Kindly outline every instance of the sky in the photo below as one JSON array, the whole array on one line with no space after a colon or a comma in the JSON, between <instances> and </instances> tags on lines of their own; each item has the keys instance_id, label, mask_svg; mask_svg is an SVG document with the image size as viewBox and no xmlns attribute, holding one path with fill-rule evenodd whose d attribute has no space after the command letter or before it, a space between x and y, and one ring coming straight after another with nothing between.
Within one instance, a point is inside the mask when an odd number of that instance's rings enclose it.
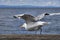
<instances>
[{"instance_id":1,"label":"sky","mask_svg":"<svg viewBox=\"0 0 60 40\"><path fill-rule=\"evenodd\" d=\"M38 6L55 6L60 7L60 0L0 0L0 5L4 5L15 6L27 5Z\"/></svg>"}]
</instances>

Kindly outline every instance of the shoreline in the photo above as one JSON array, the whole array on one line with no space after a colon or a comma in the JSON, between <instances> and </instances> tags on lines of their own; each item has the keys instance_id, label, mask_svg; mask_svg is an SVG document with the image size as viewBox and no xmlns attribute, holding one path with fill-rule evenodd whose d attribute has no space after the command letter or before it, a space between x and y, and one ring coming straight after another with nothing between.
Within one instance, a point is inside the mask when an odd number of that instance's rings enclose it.
<instances>
[{"instance_id":1,"label":"shoreline","mask_svg":"<svg viewBox=\"0 0 60 40\"><path fill-rule=\"evenodd\" d=\"M0 39L4 39L8 40L9 39L13 40L14 39L19 40L17 39L24 40L44 40L42 39L47 40L60 40L60 35L25 35L13 34L5 34L7 35L3 34L1 36L0 34Z\"/></svg>"}]
</instances>

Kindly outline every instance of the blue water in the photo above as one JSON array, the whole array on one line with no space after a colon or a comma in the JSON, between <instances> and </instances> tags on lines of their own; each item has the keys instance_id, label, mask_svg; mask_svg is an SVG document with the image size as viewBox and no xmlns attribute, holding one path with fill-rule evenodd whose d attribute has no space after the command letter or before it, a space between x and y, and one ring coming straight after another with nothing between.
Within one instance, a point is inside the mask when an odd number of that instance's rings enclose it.
<instances>
[{"instance_id":1,"label":"blue water","mask_svg":"<svg viewBox=\"0 0 60 40\"><path fill-rule=\"evenodd\" d=\"M18 8L20 9L16 8L17 9L13 8L14 9L10 8L3 8L5 9L1 8L0 9L0 34L39 34L40 32L40 30L34 31L26 31L25 29L21 29L20 26L20 25L24 23L25 21L21 19L21 20L13 18L13 15L20 14L24 13L31 14L34 16L36 16L45 12L52 13L59 13L60 12L60 8L29 8L31 9L27 8ZM49 17L45 17L40 21L53 22L51 24L43 26L42 29L42 34L60 34L60 15L58 16L53 16Z\"/></svg>"}]
</instances>

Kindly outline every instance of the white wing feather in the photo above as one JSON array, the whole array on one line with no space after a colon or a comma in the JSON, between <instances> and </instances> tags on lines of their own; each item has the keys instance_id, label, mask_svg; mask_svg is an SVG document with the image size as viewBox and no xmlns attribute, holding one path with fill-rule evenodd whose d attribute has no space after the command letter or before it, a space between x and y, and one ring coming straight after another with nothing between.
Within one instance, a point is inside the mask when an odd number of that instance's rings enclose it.
<instances>
[{"instance_id":1,"label":"white wing feather","mask_svg":"<svg viewBox=\"0 0 60 40\"><path fill-rule=\"evenodd\" d=\"M51 13L50 16L56 15L60 15L60 13Z\"/></svg>"}]
</instances>

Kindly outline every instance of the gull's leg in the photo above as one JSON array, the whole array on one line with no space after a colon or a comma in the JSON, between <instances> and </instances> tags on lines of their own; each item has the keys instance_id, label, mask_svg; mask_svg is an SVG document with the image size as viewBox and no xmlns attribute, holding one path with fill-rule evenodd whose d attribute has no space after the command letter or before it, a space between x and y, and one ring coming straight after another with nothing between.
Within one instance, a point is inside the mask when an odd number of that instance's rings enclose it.
<instances>
[{"instance_id":1,"label":"gull's leg","mask_svg":"<svg viewBox=\"0 0 60 40\"><path fill-rule=\"evenodd\" d=\"M42 32L42 28L40 28L40 36Z\"/></svg>"},{"instance_id":2,"label":"gull's leg","mask_svg":"<svg viewBox=\"0 0 60 40\"><path fill-rule=\"evenodd\" d=\"M37 35L37 30L36 33Z\"/></svg>"},{"instance_id":3,"label":"gull's leg","mask_svg":"<svg viewBox=\"0 0 60 40\"><path fill-rule=\"evenodd\" d=\"M38 27L36 27L35 30L35 34L37 34L37 31Z\"/></svg>"}]
</instances>

